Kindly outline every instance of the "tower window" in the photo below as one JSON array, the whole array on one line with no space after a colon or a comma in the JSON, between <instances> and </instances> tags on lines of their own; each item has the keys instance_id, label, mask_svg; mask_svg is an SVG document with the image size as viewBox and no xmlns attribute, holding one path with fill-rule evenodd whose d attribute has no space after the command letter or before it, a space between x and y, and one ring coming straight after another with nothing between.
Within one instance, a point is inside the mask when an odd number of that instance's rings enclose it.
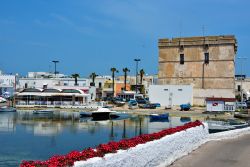
<instances>
[{"instance_id":1,"label":"tower window","mask_svg":"<svg viewBox=\"0 0 250 167\"><path fill-rule=\"evenodd\" d=\"M184 64L184 54L180 54L180 64Z\"/></svg>"},{"instance_id":2,"label":"tower window","mask_svg":"<svg viewBox=\"0 0 250 167\"><path fill-rule=\"evenodd\" d=\"M239 93L241 90L241 85L239 85L237 86Z\"/></svg>"},{"instance_id":3,"label":"tower window","mask_svg":"<svg viewBox=\"0 0 250 167\"><path fill-rule=\"evenodd\" d=\"M209 64L209 53L204 53L205 58L204 62L205 60L205 64Z\"/></svg>"}]
</instances>

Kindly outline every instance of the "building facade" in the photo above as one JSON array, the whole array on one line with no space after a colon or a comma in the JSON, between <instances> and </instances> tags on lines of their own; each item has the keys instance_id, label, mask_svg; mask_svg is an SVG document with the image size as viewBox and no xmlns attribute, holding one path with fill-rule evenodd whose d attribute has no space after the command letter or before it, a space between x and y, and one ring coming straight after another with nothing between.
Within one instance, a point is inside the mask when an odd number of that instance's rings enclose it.
<instances>
[{"instance_id":1,"label":"building facade","mask_svg":"<svg viewBox=\"0 0 250 167\"><path fill-rule=\"evenodd\" d=\"M158 45L159 49L159 55L158 84L165 85L165 84L178 85L193 85L193 103L197 105L205 105L205 97L218 97L235 98L235 92L235 56L237 49L237 43L236 39L232 34L227 36L215 36L195 37L191 37L167 39L159 39Z\"/></svg>"},{"instance_id":2,"label":"building facade","mask_svg":"<svg viewBox=\"0 0 250 167\"><path fill-rule=\"evenodd\" d=\"M243 77L238 77L239 75L237 76L236 74L235 79L235 91L236 97L239 97L236 99L240 101L241 99L241 92L242 94L243 99L242 97L242 99L243 101L248 100L250 100L250 78L248 78L244 75Z\"/></svg>"},{"instance_id":3,"label":"building facade","mask_svg":"<svg viewBox=\"0 0 250 167\"><path fill-rule=\"evenodd\" d=\"M0 78L0 96L2 96L6 98L10 97L14 95L16 88L17 83L18 85L18 77L17 75L3 74L1 71Z\"/></svg>"},{"instance_id":4,"label":"building facade","mask_svg":"<svg viewBox=\"0 0 250 167\"><path fill-rule=\"evenodd\" d=\"M48 87L61 86L75 86L75 79L73 78L35 78L31 77L33 78L20 78L19 81L19 85L18 85L20 89L29 88L44 88L44 86ZM77 86L89 86L90 84L90 83L89 79L85 78L78 78L77 81Z\"/></svg>"},{"instance_id":5,"label":"building facade","mask_svg":"<svg viewBox=\"0 0 250 167\"><path fill-rule=\"evenodd\" d=\"M109 80L107 80L104 84L104 86L102 92L103 97L112 97L114 96L115 97L122 92L123 92L124 88L124 83L120 81L116 81L115 79L114 86L114 92L113 91L113 81ZM126 90L129 91L130 91L130 85L128 82L126 85ZM115 94L113 96L113 93Z\"/></svg>"},{"instance_id":6,"label":"building facade","mask_svg":"<svg viewBox=\"0 0 250 167\"><path fill-rule=\"evenodd\" d=\"M72 106L79 106L88 105L91 101L91 99L90 94L85 93L83 90L77 89L65 88L61 89L55 88L44 89L30 88L26 88L28 89L24 89L16 94L15 97L16 106L19 107L51 107Z\"/></svg>"},{"instance_id":7,"label":"building facade","mask_svg":"<svg viewBox=\"0 0 250 167\"><path fill-rule=\"evenodd\" d=\"M149 101L152 103L160 103L162 107L163 106L169 108L176 105L186 104L188 103L192 105L193 103L193 89L191 85L151 85L149 88Z\"/></svg>"}]
</instances>

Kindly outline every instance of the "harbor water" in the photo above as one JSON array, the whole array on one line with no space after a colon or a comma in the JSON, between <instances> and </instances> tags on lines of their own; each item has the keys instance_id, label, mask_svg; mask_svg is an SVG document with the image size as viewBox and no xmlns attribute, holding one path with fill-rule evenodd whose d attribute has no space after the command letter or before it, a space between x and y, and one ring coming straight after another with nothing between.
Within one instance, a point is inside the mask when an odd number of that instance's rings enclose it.
<instances>
[{"instance_id":1,"label":"harbor water","mask_svg":"<svg viewBox=\"0 0 250 167\"><path fill-rule=\"evenodd\" d=\"M156 132L166 128L182 125L190 120L190 118L169 117L169 120L159 121L150 121L149 116L143 116L123 114L117 119L112 120L94 121L90 118L80 118L78 112L66 112L62 111L51 114L35 114L31 111L19 111L12 113L0 113L0 141L1 145L0 154L0 166L18 166L22 160L45 160L54 155L59 155L66 154L74 150L82 150L89 147L95 147L102 143L106 143L112 140L114 141L118 141L122 139L129 138L142 134L146 134Z\"/></svg>"}]
</instances>

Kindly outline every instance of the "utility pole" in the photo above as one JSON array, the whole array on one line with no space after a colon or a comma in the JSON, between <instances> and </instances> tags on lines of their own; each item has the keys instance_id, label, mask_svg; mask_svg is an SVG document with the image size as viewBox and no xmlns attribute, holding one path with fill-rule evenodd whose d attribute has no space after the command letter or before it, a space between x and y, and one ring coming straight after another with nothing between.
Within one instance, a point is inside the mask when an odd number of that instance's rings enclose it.
<instances>
[{"instance_id":1,"label":"utility pole","mask_svg":"<svg viewBox=\"0 0 250 167\"><path fill-rule=\"evenodd\" d=\"M51 61L54 63L55 67L55 72L54 70L55 79L56 77L57 72L56 65L58 63L60 62L56 60Z\"/></svg>"},{"instance_id":2,"label":"utility pole","mask_svg":"<svg viewBox=\"0 0 250 167\"><path fill-rule=\"evenodd\" d=\"M239 60L241 60L241 87L240 91L241 97L241 105L243 101L243 90L242 86L243 78L243 60L248 58L244 57L238 57ZM242 104L241 107L242 109Z\"/></svg>"},{"instance_id":3,"label":"utility pole","mask_svg":"<svg viewBox=\"0 0 250 167\"><path fill-rule=\"evenodd\" d=\"M134 59L134 60L136 63L136 86L135 91L136 89L136 95L137 93L137 87L138 79L137 81L138 69L138 62L142 60L139 59Z\"/></svg>"}]
</instances>

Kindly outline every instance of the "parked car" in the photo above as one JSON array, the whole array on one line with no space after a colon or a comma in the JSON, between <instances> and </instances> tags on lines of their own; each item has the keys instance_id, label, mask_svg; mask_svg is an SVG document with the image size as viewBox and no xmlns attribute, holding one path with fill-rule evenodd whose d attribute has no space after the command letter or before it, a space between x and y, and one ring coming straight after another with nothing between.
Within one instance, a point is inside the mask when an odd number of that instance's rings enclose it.
<instances>
[{"instance_id":1,"label":"parked car","mask_svg":"<svg viewBox=\"0 0 250 167\"><path fill-rule=\"evenodd\" d=\"M236 102L236 109L246 109L247 107L247 103L245 102Z\"/></svg>"},{"instance_id":2,"label":"parked car","mask_svg":"<svg viewBox=\"0 0 250 167\"><path fill-rule=\"evenodd\" d=\"M137 96L136 100L138 104L147 104L149 102L144 98L140 97L138 98Z\"/></svg>"},{"instance_id":3,"label":"parked car","mask_svg":"<svg viewBox=\"0 0 250 167\"><path fill-rule=\"evenodd\" d=\"M248 100L246 101L247 107L249 110L250 108L250 100Z\"/></svg>"},{"instance_id":4,"label":"parked car","mask_svg":"<svg viewBox=\"0 0 250 167\"><path fill-rule=\"evenodd\" d=\"M161 107L161 104L159 103L151 103L151 104L156 106L154 107Z\"/></svg>"},{"instance_id":5,"label":"parked car","mask_svg":"<svg viewBox=\"0 0 250 167\"><path fill-rule=\"evenodd\" d=\"M138 108L138 104L136 100L130 100L128 103L129 109L133 109Z\"/></svg>"},{"instance_id":6,"label":"parked car","mask_svg":"<svg viewBox=\"0 0 250 167\"><path fill-rule=\"evenodd\" d=\"M102 100L105 101L111 101L113 99L110 97L102 97Z\"/></svg>"},{"instance_id":7,"label":"parked car","mask_svg":"<svg viewBox=\"0 0 250 167\"><path fill-rule=\"evenodd\" d=\"M155 109L157 107L153 104L143 104L138 106L140 107L138 108L149 109Z\"/></svg>"}]
</instances>

